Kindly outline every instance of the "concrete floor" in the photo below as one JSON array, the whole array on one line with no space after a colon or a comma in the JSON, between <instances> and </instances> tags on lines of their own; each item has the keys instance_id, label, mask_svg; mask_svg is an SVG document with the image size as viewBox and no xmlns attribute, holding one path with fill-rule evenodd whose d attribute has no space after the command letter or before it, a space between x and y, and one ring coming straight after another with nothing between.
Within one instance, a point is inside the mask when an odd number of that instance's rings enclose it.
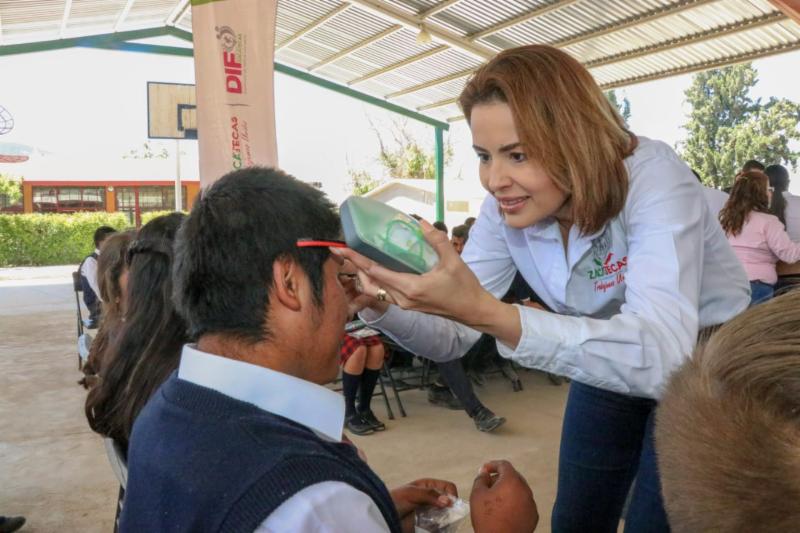
<instances>
[{"instance_id":1,"label":"concrete floor","mask_svg":"<svg viewBox=\"0 0 800 533\"><path fill-rule=\"evenodd\" d=\"M76 384L78 378L75 329L74 298L68 276L73 267L55 267L49 271L0 269L0 514L27 516L26 532L106 532L111 531L118 485L108 465L100 438L89 430L83 414L84 390ZM500 458L508 459L527 477L537 500L541 519L538 531L549 532L550 513L555 493L559 434L568 386L554 387L539 372L522 372L524 391L513 393L510 384L498 375L476 390L485 404L509 421L494 434L479 433L464 413L430 406L423 391L409 391L401 394L409 417L387 420L381 397L375 399L376 414L387 422L388 431L352 439L366 453L370 464L390 487L422 477L437 477L455 482L462 496L467 497L478 468L484 461Z\"/></svg>"}]
</instances>

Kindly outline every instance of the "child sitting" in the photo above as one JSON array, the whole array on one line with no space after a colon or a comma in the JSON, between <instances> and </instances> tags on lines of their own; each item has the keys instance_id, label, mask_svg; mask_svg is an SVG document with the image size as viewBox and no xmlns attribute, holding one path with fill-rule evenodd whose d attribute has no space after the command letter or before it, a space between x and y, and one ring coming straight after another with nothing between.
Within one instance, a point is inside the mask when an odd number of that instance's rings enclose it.
<instances>
[{"instance_id":1,"label":"child sitting","mask_svg":"<svg viewBox=\"0 0 800 533\"><path fill-rule=\"evenodd\" d=\"M364 435L386 429L385 424L378 420L371 409L370 404L379 376L384 361L385 353L384 347L378 332L369 328L363 328L345 334L342 346L340 350L340 359L343 367L342 376L343 393L345 400L345 427L351 432L357 435ZM358 404L355 403L358 395Z\"/></svg>"}]
</instances>

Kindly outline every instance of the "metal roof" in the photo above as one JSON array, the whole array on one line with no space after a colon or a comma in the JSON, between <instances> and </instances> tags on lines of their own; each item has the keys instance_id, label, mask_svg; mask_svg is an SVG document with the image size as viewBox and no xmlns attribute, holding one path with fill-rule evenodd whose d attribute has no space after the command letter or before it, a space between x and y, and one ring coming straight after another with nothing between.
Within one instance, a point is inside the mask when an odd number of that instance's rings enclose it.
<instances>
[{"instance_id":1,"label":"metal roof","mask_svg":"<svg viewBox=\"0 0 800 533\"><path fill-rule=\"evenodd\" d=\"M604 89L715 67L800 48L800 25L776 7L782 0L530 0L279 0L276 36L276 61L440 119L455 120L461 115L455 101L470 72L501 49L532 43L546 43L563 49L584 63ZM190 0L0 0L0 50L5 46L168 26L191 31ZM428 43L419 37L422 30L432 38Z\"/></svg>"}]
</instances>

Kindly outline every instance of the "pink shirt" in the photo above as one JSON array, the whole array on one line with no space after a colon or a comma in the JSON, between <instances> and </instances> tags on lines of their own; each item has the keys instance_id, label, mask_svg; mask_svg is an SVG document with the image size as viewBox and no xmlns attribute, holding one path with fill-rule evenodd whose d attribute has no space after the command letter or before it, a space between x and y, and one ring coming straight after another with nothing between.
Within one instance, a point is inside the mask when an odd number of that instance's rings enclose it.
<instances>
[{"instance_id":1,"label":"pink shirt","mask_svg":"<svg viewBox=\"0 0 800 533\"><path fill-rule=\"evenodd\" d=\"M776 263L780 260L790 264L800 261L800 243L792 242L779 219L773 215L756 212L751 212L742 229L741 233L735 236L729 235L728 240L748 275L748 279L752 281L760 281L770 284L777 283Z\"/></svg>"}]
</instances>

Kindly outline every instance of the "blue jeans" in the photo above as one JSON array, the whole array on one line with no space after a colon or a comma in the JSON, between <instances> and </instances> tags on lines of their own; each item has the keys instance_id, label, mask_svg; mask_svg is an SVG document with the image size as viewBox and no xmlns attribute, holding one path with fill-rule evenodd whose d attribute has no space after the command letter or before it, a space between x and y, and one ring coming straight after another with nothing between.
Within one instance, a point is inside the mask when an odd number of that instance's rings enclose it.
<instances>
[{"instance_id":1,"label":"blue jeans","mask_svg":"<svg viewBox=\"0 0 800 533\"><path fill-rule=\"evenodd\" d=\"M751 306L761 303L770 299L774 296L775 286L759 281L750 281L751 291Z\"/></svg>"},{"instance_id":2,"label":"blue jeans","mask_svg":"<svg viewBox=\"0 0 800 533\"><path fill-rule=\"evenodd\" d=\"M624 504L632 483L636 479L631 502L625 521L625 533L661 533L670 531L663 505L654 447L653 430L656 401L628 396L603 390L572 381L564 417L560 448L558 490L552 516L552 533L616 533Z\"/></svg>"}]
</instances>

